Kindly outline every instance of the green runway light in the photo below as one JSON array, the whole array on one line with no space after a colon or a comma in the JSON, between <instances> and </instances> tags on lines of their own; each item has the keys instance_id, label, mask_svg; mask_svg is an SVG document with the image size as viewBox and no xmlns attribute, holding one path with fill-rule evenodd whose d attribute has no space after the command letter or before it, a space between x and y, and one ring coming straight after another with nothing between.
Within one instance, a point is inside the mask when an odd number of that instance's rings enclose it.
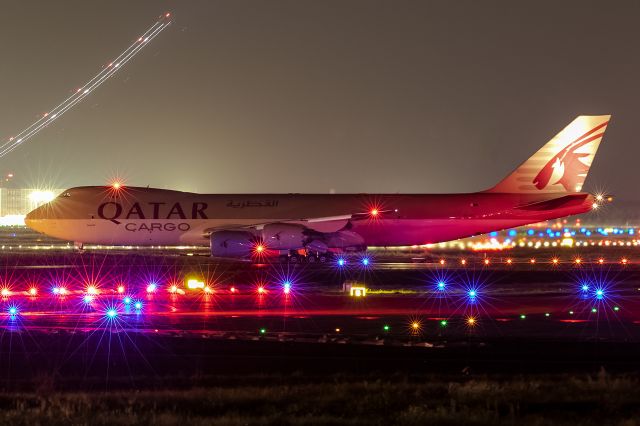
<instances>
[{"instance_id":1,"label":"green runway light","mask_svg":"<svg viewBox=\"0 0 640 426\"><path fill-rule=\"evenodd\" d=\"M390 329L389 325L384 324L386 325L383 326L383 330L385 331L389 331Z\"/></svg>"},{"instance_id":2,"label":"green runway light","mask_svg":"<svg viewBox=\"0 0 640 426\"><path fill-rule=\"evenodd\" d=\"M597 310L595 307L591 309L592 314L593 313L596 313L597 311Z\"/></svg>"},{"instance_id":3,"label":"green runway light","mask_svg":"<svg viewBox=\"0 0 640 426\"><path fill-rule=\"evenodd\" d=\"M617 306L614 306L613 310L615 311L619 311L621 309Z\"/></svg>"},{"instance_id":4,"label":"green runway light","mask_svg":"<svg viewBox=\"0 0 640 426\"><path fill-rule=\"evenodd\" d=\"M570 310L572 311L569 311L569 314L572 315L574 314L574 311Z\"/></svg>"},{"instance_id":5,"label":"green runway light","mask_svg":"<svg viewBox=\"0 0 640 426\"><path fill-rule=\"evenodd\" d=\"M446 327L448 323L447 320L442 320L441 322L440 320L440 324L442 327Z\"/></svg>"},{"instance_id":6,"label":"green runway light","mask_svg":"<svg viewBox=\"0 0 640 426\"><path fill-rule=\"evenodd\" d=\"M545 313L545 317L550 317L550 313Z\"/></svg>"},{"instance_id":7,"label":"green runway light","mask_svg":"<svg viewBox=\"0 0 640 426\"><path fill-rule=\"evenodd\" d=\"M258 331L260 331L260 334L265 334L267 330L264 328L262 328Z\"/></svg>"},{"instance_id":8,"label":"green runway light","mask_svg":"<svg viewBox=\"0 0 640 426\"><path fill-rule=\"evenodd\" d=\"M524 319L522 320L526 319L526 315L525 314L521 314L520 317L520 319Z\"/></svg>"}]
</instances>

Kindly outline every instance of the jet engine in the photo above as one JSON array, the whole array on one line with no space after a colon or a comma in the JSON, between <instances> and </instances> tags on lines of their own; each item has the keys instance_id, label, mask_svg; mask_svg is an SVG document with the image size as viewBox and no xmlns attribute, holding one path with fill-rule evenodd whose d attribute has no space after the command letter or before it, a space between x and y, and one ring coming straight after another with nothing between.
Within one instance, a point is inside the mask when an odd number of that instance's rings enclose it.
<instances>
[{"instance_id":1,"label":"jet engine","mask_svg":"<svg viewBox=\"0 0 640 426\"><path fill-rule=\"evenodd\" d=\"M210 248L212 256L225 257L242 257L249 256L253 251L255 244L255 237L251 232L245 231L219 231L211 233L210 237Z\"/></svg>"},{"instance_id":2,"label":"jet engine","mask_svg":"<svg viewBox=\"0 0 640 426\"><path fill-rule=\"evenodd\" d=\"M262 230L262 239L267 247L270 249L281 250L296 250L304 247L307 240L307 232L313 232L301 225L281 223L267 224Z\"/></svg>"}]
</instances>

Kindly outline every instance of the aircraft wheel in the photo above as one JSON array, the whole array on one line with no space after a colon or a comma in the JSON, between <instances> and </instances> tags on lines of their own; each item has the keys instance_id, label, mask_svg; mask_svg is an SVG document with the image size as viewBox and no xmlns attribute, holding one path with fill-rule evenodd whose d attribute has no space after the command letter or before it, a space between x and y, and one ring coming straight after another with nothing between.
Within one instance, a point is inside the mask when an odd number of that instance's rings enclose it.
<instances>
[{"instance_id":1,"label":"aircraft wheel","mask_svg":"<svg viewBox=\"0 0 640 426\"><path fill-rule=\"evenodd\" d=\"M318 259L315 255L308 255L307 258L307 262L310 263L317 263Z\"/></svg>"}]
</instances>

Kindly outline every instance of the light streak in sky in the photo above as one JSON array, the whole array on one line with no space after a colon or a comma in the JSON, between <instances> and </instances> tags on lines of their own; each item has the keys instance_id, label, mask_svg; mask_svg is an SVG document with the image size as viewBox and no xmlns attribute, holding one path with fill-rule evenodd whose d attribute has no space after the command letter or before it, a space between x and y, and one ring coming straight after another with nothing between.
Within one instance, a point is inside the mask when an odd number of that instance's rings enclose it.
<instances>
[{"instance_id":1,"label":"light streak in sky","mask_svg":"<svg viewBox=\"0 0 640 426\"><path fill-rule=\"evenodd\" d=\"M133 43L119 55L111 61L97 74L83 85L75 90L73 94L68 97L58 105L49 111L45 113L36 121L16 135L11 137L0 146L0 159L34 136L41 130L51 124L66 112L87 97L141 51L147 45L167 27L172 23L170 13L165 13Z\"/></svg>"}]
</instances>

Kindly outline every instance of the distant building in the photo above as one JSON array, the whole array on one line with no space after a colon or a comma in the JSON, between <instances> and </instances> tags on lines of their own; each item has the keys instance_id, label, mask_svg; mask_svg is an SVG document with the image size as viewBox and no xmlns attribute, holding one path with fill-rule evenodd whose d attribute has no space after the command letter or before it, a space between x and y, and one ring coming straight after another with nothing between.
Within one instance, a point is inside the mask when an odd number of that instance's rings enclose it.
<instances>
[{"instance_id":1,"label":"distant building","mask_svg":"<svg viewBox=\"0 0 640 426\"><path fill-rule=\"evenodd\" d=\"M45 190L30 188L0 188L0 218L4 219L0 221L0 225L11 225L23 223L23 217L32 210L54 199L59 194L65 189L55 189Z\"/></svg>"}]
</instances>

